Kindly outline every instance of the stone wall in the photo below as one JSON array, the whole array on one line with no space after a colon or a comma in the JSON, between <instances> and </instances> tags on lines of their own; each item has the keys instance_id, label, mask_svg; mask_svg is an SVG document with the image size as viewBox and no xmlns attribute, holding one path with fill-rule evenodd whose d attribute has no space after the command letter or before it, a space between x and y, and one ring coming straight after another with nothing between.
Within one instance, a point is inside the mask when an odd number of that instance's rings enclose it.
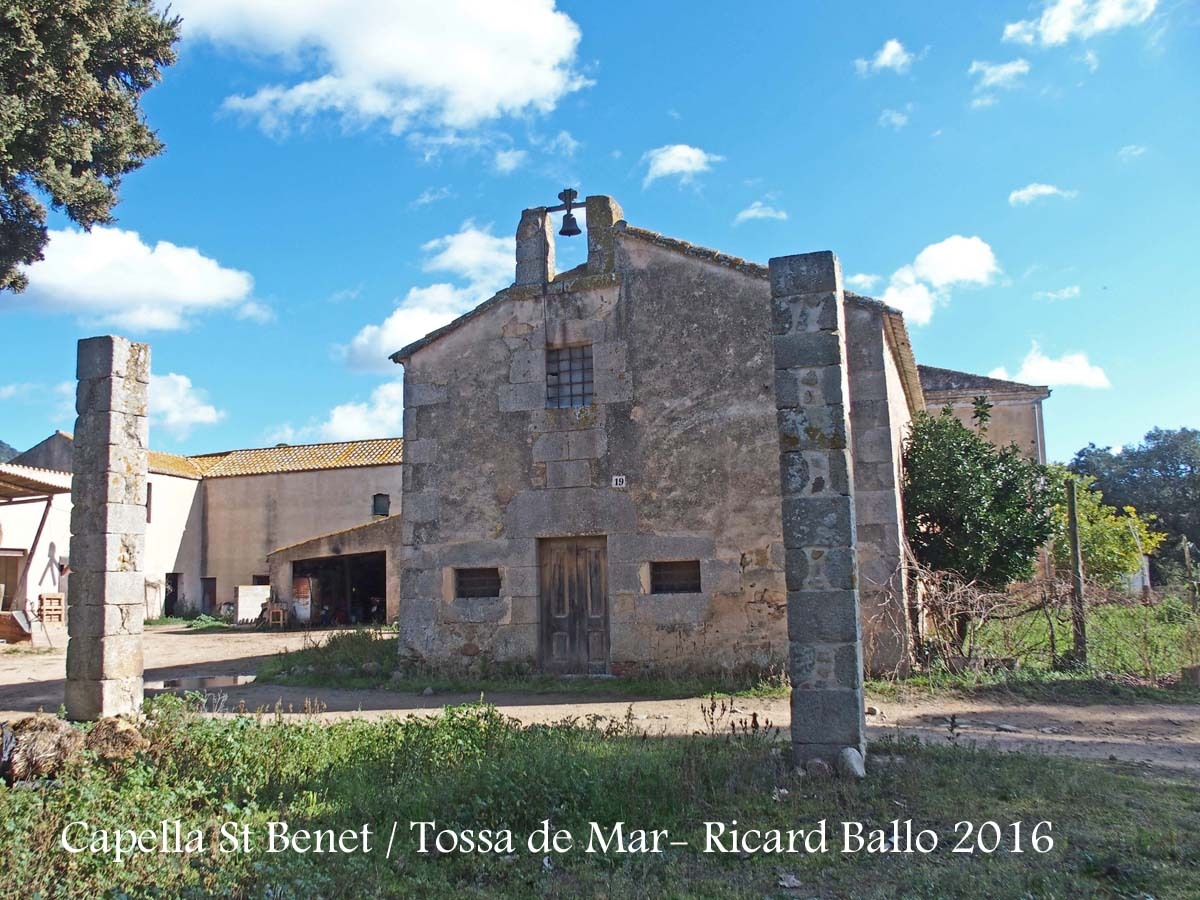
<instances>
[{"instance_id":1,"label":"stone wall","mask_svg":"<svg viewBox=\"0 0 1200 900\"><path fill-rule=\"evenodd\" d=\"M550 537L603 534L607 539L612 671L780 666L786 657L786 625L768 288L765 276L671 250L622 227L619 208L606 197L587 198L589 263L546 283L536 279L553 266L530 255L545 243L544 211L526 211L518 233L518 282L431 342L420 342L405 354L405 457L400 620L402 639L413 653L451 665L482 659L531 663L537 658L538 540ZM546 409L545 347L591 343L596 402L580 409ZM647 575L650 561L700 560L701 593L651 595ZM491 565L502 569L502 596L494 601L454 598L452 569ZM613 487L613 476L624 476L624 487Z\"/></svg>"},{"instance_id":2,"label":"stone wall","mask_svg":"<svg viewBox=\"0 0 1200 900\"><path fill-rule=\"evenodd\" d=\"M901 492L903 438L911 417L901 380L885 328L883 305L860 297L845 302L846 338L853 446L857 545L864 656L873 672L884 673L898 669L906 658L908 636L907 573L900 555L903 520Z\"/></svg>"},{"instance_id":3,"label":"stone wall","mask_svg":"<svg viewBox=\"0 0 1200 900\"><path fill-rule=\"evenodd\" d=\"M68 715L75 720L139 712L142 699L142 630L145 606L144 539L146 524L147 444L148 435L147 410L150 363L149 346L108 335L79 341L78 353L77 421L75 426L70 553L72 571L68 613L68 643L65 700Z\"/></svg>"}]
</instances>

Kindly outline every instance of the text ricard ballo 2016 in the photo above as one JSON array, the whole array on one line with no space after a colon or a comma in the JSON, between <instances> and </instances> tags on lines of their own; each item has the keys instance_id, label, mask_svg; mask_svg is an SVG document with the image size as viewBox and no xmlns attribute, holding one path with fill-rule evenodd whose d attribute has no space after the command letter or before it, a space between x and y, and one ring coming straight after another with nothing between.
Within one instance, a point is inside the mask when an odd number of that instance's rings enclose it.
<instances>
[{"instance_id":1,"label":"text ricard ballo 2016","mask_svg":"<svg viewBox=\"0 0 1200 900\"><path fill-rule=\"evenodd\" d=\"M381 850L390 858L394 853L511 855L521 853L549 856L581 852L591 854L663 854L674 848L693 848L707 854L927 854L942 852L990 855L995 854L1050 853L1055 845L1050 821L1027 822L961 821L942 833L907 819L895 819L885 825L850 820L835 822L822 819L805 828L757 828L730 822L706 821L685 836L662 829L634 827L625 822L603 823L590 822L581 830L557 829L548 819L525 835L508 829L441 828L435 821L389 822L381 830L369 824L341 830L294 828L282 820L251 824L231 820L211 827L191 826L177 819L160 821L155 828L103 827L89 821L73 821L61 830L59 843L64 852L112 856L117 862L144 853L185 854L227 853L370 854Z\"/></svg>"}]
</instances>

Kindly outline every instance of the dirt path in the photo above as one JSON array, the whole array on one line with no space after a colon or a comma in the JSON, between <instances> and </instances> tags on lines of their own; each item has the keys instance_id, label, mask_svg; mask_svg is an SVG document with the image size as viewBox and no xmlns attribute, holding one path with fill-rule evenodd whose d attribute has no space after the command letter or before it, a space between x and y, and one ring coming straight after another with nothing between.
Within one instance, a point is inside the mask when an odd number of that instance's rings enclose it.
<instances>
[{"instance_id":1,"label":"dirt path","mask_svg":"<svg viewBox=\"0 0 1200 900\"><path fill-rule=\"evenodd\" d=\"M954 741L1011 750L1028 750L1098 759L1114 759L1200 774L1200 704L1074 705L1005 701L990 697L898 700L867 699L882 714L868 717L870 737L913 736L939 742L951 740L950 717L954 716ZM145 645L146 678L153 679L254 673L263 659L281 651L300 649L308 638L302 633L269 634L254 632L204 633L168 626L148 629ZM223 689L226 710L279 707L287 715L302 715L316 705L325 719L435 714L445 705L478 700L477 694L420 695L382 690L313 689L251 684ZM631 710L636 725L654 734L689 735L704 728L700 699L633 700L592 695L497 693L485 698L525 723L549 723L572 717L602 716L621 719ZM0 721L40 708L56 710L61 702L65 654L62 650L34 653L6 650L0 653ZM734 718L749 718L751 714L786 730L791 719L786 699L737 699Z\"/></svg>"}]
</instances>

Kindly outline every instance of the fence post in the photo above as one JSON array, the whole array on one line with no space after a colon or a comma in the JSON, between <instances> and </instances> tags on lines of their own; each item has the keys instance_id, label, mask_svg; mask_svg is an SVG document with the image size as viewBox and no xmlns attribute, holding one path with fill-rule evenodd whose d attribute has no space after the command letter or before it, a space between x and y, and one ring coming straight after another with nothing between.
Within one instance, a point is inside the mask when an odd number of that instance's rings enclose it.
<instances>
[{"instance_id":1,"label":"fence post","mask_svg":"<svg viewBox=\"0 0 1200 900\"><path fill-rule=\"evenodd\" d=\"M1084 666L1087 662L1087 648L1085 614L1084 577L1077 508L1076 482L1074 478L1066 478L1068 509L1068 525L1071 550L1072 576L1072 617L1074 646L1072 654L1075 665Z\"/></svg>"}]
</instances>

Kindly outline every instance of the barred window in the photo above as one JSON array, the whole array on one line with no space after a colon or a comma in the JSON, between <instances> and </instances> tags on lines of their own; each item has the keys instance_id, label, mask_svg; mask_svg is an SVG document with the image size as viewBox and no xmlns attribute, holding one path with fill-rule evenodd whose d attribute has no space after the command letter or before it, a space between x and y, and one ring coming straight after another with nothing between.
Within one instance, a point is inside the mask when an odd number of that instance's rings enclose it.
<instances>
[{"instance_id":1,"label":"barred window","mask_svg":"<svg viewBox=\"0 0 1200 900\"><path fill-rule=\"evenodd\" d=\"M455 597L460 598L488 598L499 597L501 592L501 580L498 568L460 568L455 570Z\"/></svg>"},{"instance_id":2,"label":"barred window","mask_svg":"<svg viewBox=\"0 0 1200 900\"><path fill-rule=\"evenodd\" d=\"M701 593L701 579L700 562L696 560L684 561L650 562L651 594L679 593Z\"/></svg>"},{"instance_id":3,"label":"barred window","mask_svg":"<svg viewBox=\"0 0 1200 900\"><path fill-rule=\"evenodd\" d=\"M592 345L587 345L548 349L546 355L546 409L588 406L593 402L593 368Z\"/></svg>"}]
</instances>

